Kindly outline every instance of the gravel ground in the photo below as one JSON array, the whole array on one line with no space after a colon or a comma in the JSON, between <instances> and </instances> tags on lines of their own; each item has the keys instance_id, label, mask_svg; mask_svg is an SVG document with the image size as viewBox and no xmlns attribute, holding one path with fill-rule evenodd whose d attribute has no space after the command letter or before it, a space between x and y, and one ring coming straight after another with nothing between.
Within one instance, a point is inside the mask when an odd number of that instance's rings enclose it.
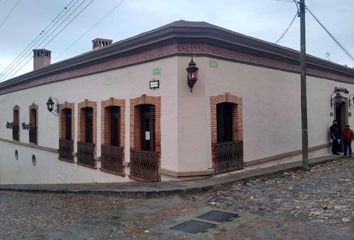
<instances>
[{"instance_id":1,"label":"gravel ground","mask_svg":"<svg viewBox=\"0 0 354 240\"><path fill-rule=\"evenodd\" d=\"M183 239L354 239L354 159L342 159L313 167L309 173L299 170L291 171L237 182L233 184L208 193L155 199L129 199L112 196L76 194L50 194L46 193L0 192L0 239ZM193 234L169 229L172 227L187 220L196 219L200 215L214 209L240 214L238 218L228 222L216 223L216 227L203 233Z\"/></svg>"}]
</instances>

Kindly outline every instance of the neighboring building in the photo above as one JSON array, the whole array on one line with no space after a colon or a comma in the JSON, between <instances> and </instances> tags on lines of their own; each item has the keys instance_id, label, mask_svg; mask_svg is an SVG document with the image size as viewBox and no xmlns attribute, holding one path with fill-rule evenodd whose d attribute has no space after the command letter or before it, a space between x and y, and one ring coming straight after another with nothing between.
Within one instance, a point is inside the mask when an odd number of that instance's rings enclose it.
<instances>
[{"instance_id":1,"label":"neighboring building","mask_svg":"<svg viewBox=\"0 0 354 240\"><path fill-rule=\"evenodd\" d=\"M50 64L50 51L43 49L34 50L34 71L9 80L0 84L0 184L110 182L121 182L133 179L152 181L167 180L183 177L202 176L232 171L266 162L301 158L301 129L299 52L246 36L203 22L178 21L162 27L116 43L106 39L94 39L92 51L58 63ZM310 157L329 155L328 128L334 119L338 119L341 125L354 122L351 116L354 88L354 70L318 58L307 56L307 79L309 138ZM189 88L186 69L193 60L199 70L197 80L193 88Z\"/></svg>"}]
</instances>

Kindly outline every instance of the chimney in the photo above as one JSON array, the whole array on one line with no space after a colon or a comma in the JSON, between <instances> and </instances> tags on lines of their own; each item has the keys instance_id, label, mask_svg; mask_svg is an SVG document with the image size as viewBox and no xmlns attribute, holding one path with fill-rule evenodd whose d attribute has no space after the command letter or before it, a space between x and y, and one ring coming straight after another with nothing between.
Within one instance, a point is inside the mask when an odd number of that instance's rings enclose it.
<instances>
[{"instance_id":1,"label":"chimney","mask_svg":"<svg viewBox=\"0 0 354 240\"><path fill-rule=\"evenodd\" d=\"M112 44L112 40L110 39L97 38L93 40L92 41L92 49L96 49L108 46Z\"/></svg>"},{"instance_id":2,"label":"chimney","mask_svg":"<svg viewBox=\"0 0 354 240\"><path fill-rule=\"evenodd\" d=\"M44 49L33 49L33 64L34 70L37 70L47 66L50 65L51 61L51 51Z\"/></svg>"}]
</instances>

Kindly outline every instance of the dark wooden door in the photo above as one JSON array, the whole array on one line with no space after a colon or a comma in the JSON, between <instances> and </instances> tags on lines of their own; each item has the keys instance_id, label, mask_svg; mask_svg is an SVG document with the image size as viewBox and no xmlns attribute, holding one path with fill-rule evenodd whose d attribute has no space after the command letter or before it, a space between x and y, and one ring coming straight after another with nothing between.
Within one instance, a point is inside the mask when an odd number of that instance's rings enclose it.
<instances>
[{"instance_id":1,"label":"dark wooden door","mask_svg":"<svg viewBox=\"0 0 354 240\"><path fill-rule=\"evenodd\" d=\"M145 105L141 107L141 150L151 151L155 151L155 107L152 105Z\"/></svg>"}]
</instances>

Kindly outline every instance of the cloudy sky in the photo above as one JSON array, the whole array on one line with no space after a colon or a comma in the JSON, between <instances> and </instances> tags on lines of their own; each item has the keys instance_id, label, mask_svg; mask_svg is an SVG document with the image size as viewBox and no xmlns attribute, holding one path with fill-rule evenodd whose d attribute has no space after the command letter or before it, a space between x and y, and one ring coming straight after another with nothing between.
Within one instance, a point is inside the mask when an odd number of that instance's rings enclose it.
<instances>
[{"instance_id":1,"label":"cloudy sky","mask_svg":"<svg viewBox=\"0 0 354 240\"><path fill-rule=\"evenodd\" d=\"M46 48L52 51L52 62L59 61L91 50L91 40L97 37L108 38L118 41L138 34L177 20L204 21L244 34L271 42L275 42L282 34L289 25L297 10L295 3L291 0L149 0L0 0L0 81L4 81L4 72L7 78L12 77L32 70L31 49L24 51L29 46L33 48ZM312 12L342 44L353 56L354 53L354 29L352 25L354 17L354 0L306 0L307 6ZM349 66L354 66L354 61L346 55L311 16L307 13L306 17L307 23L307 52L318 57ZM284 37L278 44L299 50L299 19L297 19ZM10 69L9 65L22 53L23 58L19 58ZM82 9L82 13L69 23Z\"/></svg>"}]
</instances>

